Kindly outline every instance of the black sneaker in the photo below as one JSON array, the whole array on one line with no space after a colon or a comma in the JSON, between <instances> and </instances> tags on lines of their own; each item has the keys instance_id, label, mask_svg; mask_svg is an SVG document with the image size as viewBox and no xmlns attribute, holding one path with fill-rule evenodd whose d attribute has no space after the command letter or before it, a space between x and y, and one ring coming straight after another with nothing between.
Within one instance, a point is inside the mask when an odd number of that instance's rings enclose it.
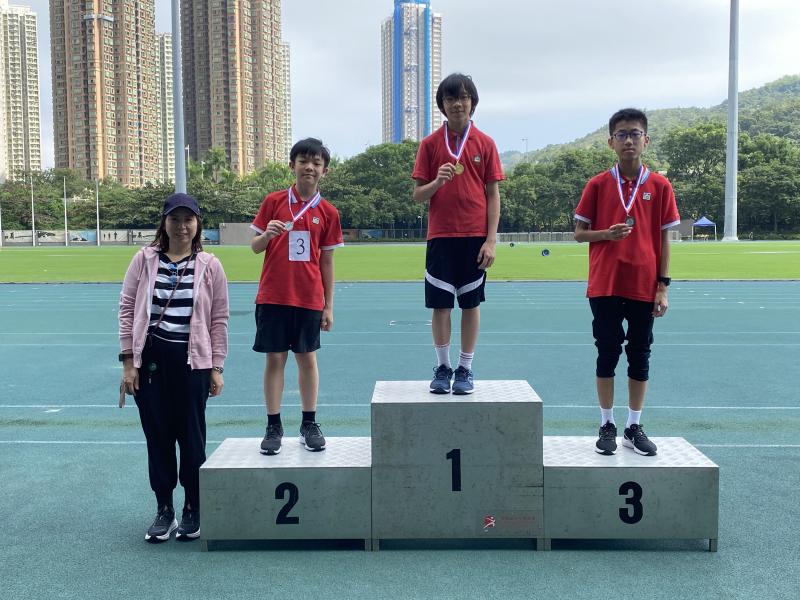
<instances>
[{"instance_id":1,"label":"black sneaker","mask_svg":"<svg viewBox=\"0 0 800 600\"><path fill-rule=\"evenodd\" d=\"M189 541L196 539L200 536L200 518L199 511L187 506L183 509L181 521L176 533L176 540Z\"/></svg>"},{"instance_id":2,"label":"black sneaker","mask_svg":"<svg viewBox=\"0 0 800 600\"><path fill-rule=\"evenodd\" d=\"M171 506L165 505L160 507L159 506L155 519L145 535L145 540L152 543L159 543L168 540L171 534L178 526L175 516L174 510Z\"/></svg>"},{"instance_id":3,"label":"black sneaker","mask_svg":"<svg viewBox=\"0 0 800 600\"><path fill-rule=\"evenodd\" d=\"M283 430L282 425L278 424L279 425L268 425L267 427L265 436L262 441L260 447L260 453L267 455L273 455L278 454L281 450L281 443L283 435Z\"/></svg>"},{"instance_id":4,"label":"black sneaker","mask_svg":"<svg viewBox=\"0 0 800 600\"><path fill-rule=\"evenodd\" d=\"M599 430L599 437L596 443L596 452L603 455L613 455L617 449L616 439L617 429L614 423L607 421Z\"/></svg>"},{"instance_id":5,"label":"black sneaker","mask_svg":"<svg viewBox=\"0 0 800 600\"><path fill-rule=\"evenodd\" d=\"M434 377L430 385L430 392L437 394L445 394L450 392L450 382L453 375L453 370L445 365L440 365L434 369Z\"/></svg>"},{"instance_id":6,"label":"black sneaker","mask_svg":"<svg viewBox=\"0 0 800 600\"><path fill-rule=\"evenodd\" d=\"M472 371L460 365L454 372L454 379L452 387L452 393L455 395L464 395L474 393L473 376Z\"/></svg>"},{"instance_id":7,"label":"black sneaker","mask_svg":"<svg viewBox=\"0 0 800 600\"><path fill-rule=\"evenodd\" d=\"M657 446L651 441L648 438L640 424L632 424L630 428L626 428L624 431L623 445L634 450L638 454L646 456L653 456L657 454Z\"/></svg>"},{"instance_id":8,"label":"black sneaker","mask_svg":"<svg viewBox=\"0 0 800 600\"><path fill-rule=\"evenodd\" d=\"M315 452L324 450L326 446L325 439L321 431L319 424L312 421L302 421L300 428L300 442L307 450Z\"/></svg>"}]
</instances>

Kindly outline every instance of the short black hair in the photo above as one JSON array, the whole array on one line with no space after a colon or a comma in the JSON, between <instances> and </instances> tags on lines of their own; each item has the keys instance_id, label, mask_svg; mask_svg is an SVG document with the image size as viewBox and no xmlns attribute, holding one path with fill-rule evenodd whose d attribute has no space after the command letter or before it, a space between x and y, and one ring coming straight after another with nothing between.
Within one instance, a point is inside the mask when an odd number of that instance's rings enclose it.
<instances>
[{"instance_id":1,"label":"short black hair","mask_svg":"<svg viewBox=\"0 0 800 600\"><path fill-rule=\"evenodd\" d=\"M436 94L436 101L439 109L444 115L444 96L458 97L464 90L472 99L470 117L474 112L479 100L477 89L471 77L461 73L452 73L442 80L438 87Z\"/></svg>"},{"instance_id":2,"label":"short black hair","mask_svg":"<svg viewBox=\"0 0 800 600\"><path fill-rule=\"evenodd\" d=\"M632 108L625 108L619 110L610 117L609 122L609 135L613 135L616 125L622 121L639 121L643 125L645 134L647 133L648 125L648 121L645 113L638 109Z\"/></svg>"},{"instance_id":3,"label":"short black hair","mask_svg":"<svg viewBox=\"0 0 800 600\"><path fill-rule=\"evenodd\" d=\"M330 153L321 140L314 138L306 138L295 143L290 152L290 162L294 162L296 158L300 155L313 158L318 156L322 158L324 162L324 166L327 168L330 162Z\"/></svg>"}]
</instances>

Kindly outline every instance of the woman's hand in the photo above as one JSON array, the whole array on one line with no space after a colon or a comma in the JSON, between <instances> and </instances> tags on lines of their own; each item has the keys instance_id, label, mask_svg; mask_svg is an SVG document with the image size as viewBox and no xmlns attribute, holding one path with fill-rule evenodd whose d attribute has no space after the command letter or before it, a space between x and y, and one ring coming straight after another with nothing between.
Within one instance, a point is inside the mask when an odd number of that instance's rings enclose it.
<instances>
[{"instance_id":1,"label":"woman's hand","mask_svg":"<svg viewBox=\"0 0 800 600\"><path fill-rule=\"evenodd\" d=\"M220 395L224 386L224 379L222 374L216 370L212 369L211 372L210 396L216 396Z\"/></svg>"}]
</instances>

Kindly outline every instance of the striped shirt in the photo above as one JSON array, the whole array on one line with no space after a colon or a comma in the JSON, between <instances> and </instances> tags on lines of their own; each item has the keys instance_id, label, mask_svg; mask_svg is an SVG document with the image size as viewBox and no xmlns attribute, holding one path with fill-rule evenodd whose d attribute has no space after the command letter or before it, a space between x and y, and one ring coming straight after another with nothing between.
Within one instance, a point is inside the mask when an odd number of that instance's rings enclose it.
<instances>
[{"instance_id":1,"label":"striped shirt","mask_svg":"<svg viewBox=\"0 0 800 600\"><path fill-rule=\"evenodd\" d=\"M188 344L193 303L193 288L195 264L195 255L187 256L173 263L164 252L159 252L159 266L152 298L150 325L150 331L154 336L166 341ZM169 299L169 306L164 310Z\"/></svg>"}]
</instances>

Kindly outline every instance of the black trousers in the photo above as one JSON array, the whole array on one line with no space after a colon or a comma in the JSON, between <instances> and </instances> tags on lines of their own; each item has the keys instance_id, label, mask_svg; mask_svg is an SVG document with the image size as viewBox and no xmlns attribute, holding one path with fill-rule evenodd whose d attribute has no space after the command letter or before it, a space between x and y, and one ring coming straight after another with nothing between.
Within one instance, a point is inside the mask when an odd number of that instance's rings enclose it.
<instances>
[{"instance_id":1,"label":"black trousers","mask_svg":"<svg viewBox=\"0 0 800 600\"><path fill-rule=\"evenodd\" d=\"M206 427L205 410L210 387L210 369L192 371L187 362L187 344L169 342L150 336L142 356L142 365L139 371L139 390L135 397L147 443L150 486L156 495L159 506L166 504L173 506L172 495L179 479L185 491L185 502L199 509L199 469L205 460ZM180 470L177 465L176 441L180 449Z\"/></svg>"},{"instance_id":2,"label":"black trousers","mask_svg":"<svg viewBox=\"0 0 800 600\"><path fill-rule=\"evenodd\" d=\"M652 315L653 303L628 299L616 296L589 298L593 318L592 327L598 354L596 365L596 376L602 378L613 378L622 350L623 343L627 341L625 348L628 361L628 378L639 381L647 381L649 377L649 362L653 340L653 329L654 319ZM623 321L627 321L627 332L623 327Z\"/></svg>"}]
</instances>

